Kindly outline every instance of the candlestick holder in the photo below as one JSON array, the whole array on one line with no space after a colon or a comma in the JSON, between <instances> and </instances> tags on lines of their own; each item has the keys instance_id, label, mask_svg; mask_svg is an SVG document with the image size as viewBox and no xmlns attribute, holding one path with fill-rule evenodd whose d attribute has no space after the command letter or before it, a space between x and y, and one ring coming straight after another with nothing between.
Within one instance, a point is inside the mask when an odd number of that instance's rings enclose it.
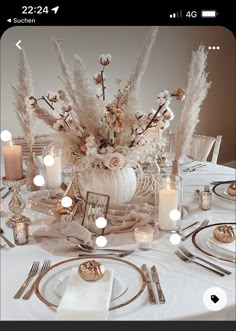
<instances>
[{"instance_id":1,"label":"candlestick holder","mask_svg":"<svg viewBox=\"0 0 236 331\"><path fill-rule=\"evenodd\" d=\"M24 201L20 195L20 187L26 184L26 177L25 175L22 179L16 180L7 180L4 176L2 179L3 185L8 187L12 192L12 197L8 205L9 205L9 209L13 214L6 222L7 227L12 228L17 224L15 223L24 223L31 224L31 220L27 217L21 214L24 209L25 209L25 203Z\"/></svg>"}]
</instances>

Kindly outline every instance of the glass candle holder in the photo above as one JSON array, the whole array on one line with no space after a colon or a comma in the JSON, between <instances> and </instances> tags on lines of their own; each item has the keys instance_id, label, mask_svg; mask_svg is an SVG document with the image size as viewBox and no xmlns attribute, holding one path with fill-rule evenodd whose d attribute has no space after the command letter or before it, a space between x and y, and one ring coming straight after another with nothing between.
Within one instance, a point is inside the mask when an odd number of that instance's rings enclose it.
<instances>
[{"instance_id":1,"label":"glass candle holder","mask_svg":"<svg viewBox=\"0 0 236 331\"><path fill-rule=\"evenodd\" d=\"M198 194L199 200L199 206L201 210L207 210L211 209L212 195L211 193L207 191L202 191L204 192L199 192L199 196Z\"/></svg>"},{"instance_id":2,"label":"glass candle holder","mask_svg":"<svg viewBox=\"0 0 236 331\"><path fill-rule=\"evenodd\" d=\"M57 145L53 143L50 143L44 152L43 158L45 173L45 188L48 189L56 189L60 188L62 181L62 152L61 148Z\"/></svg>"},{"instance_id":3,"label":"glass candle holder","mask_svg":"<svg viewBox=\"0 0 236 331\"><path fill-rule=\"evenodd\" d=\"M181 230L181 216L182 194L182 179L180 176L170 175L164 175L159 178L158 192L156 192L158 203L158 228L165 231L174 232Z\"/></svg>"},{"instance_id":4,"label":"glass candle holder","mask_svg":"<svg viewBox=\"0 0 236 331\"><path fill-rule=\"evenodd\" d=\"M147 250L151 248L154 235L154 229L149 226L139 226L141 227L136 227L134 231L135 239L138 244L140 249Z\"/></svg>"},{"instance_id":5,"label":"glass candle holder","mask_svg":"<svg viewBox=\"0 0 236 331\"><path fill-rule=\"evenodd\" d=\"M16 222L12 228L13 229L14 241L16 245L21 245L25 244L29 241L28 224L24 222L18 222L17 224Z\"/></svg>"}]
</instances>

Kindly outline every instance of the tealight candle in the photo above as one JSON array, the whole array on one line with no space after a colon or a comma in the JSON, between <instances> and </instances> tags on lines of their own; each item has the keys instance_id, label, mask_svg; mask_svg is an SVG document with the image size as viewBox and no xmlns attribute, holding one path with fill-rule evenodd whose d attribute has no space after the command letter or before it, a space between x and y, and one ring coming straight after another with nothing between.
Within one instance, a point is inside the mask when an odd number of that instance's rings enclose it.
<instances>
[{"instance_id":1,"label":"tealight candle","mask_svg":"<svg viewBox=\"0 0 236 331\"><path fill-rule=\"evenodd\" d=\"M154 233L154 229L149 226L141 226L135 228L134 233L136 242L138 242L141 249L147 249L151 248L151 244L153 240Z\"/></svg>"},{"instance_id":2,"label":"tealight candle","mask_svg":"<svg viewBox=\"0 0 236 331\"><path fill-rule=\"evenodd\" d=\"M14 240L16 245L22 245L27 243L29 239L28 238L28 224L24 222L17 222L19 223L15 223L14 227L13 225L13 230Z\"/></svg>"}]
</instances>

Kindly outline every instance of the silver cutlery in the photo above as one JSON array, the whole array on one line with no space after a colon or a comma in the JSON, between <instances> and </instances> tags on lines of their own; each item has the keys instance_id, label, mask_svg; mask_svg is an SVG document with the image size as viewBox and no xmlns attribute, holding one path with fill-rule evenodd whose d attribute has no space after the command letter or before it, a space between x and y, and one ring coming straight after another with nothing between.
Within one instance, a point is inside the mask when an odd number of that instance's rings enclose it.
<instances>
[{"instance_id":1,"label":"silver cutlery","mask_svg":"<svg viewBox=\"0 0 236 331\"><path fill-rule=\"evenodd\" d=\"M2 228L0 228L0 236L7 244L10 248L12 248L16 246L10 242L3 234L4 232Z\"/></svg>"},{"instance_id":2,"label":"silver cutlery","mask_svg":"<svg viewBox=\"0 0 236 331\"><path fill-rule=\"evenodd\" d=\"M197 259L208 264L213 267L221 271L226 274L230 275L231 273L231 272L215 264L200 257L193 254L189 251L183 246L179 246L178 248L184 255L190 259Z\"/></svg>"},{"instance_id":3,"label":"silver cutlery","mask_svg":"<svg viewBox=\"0 0 236 331\"><path fill-rule=\"evenodd\" d=\"M7 188L5 187L1 187L0 189L0 193L1 192Z\"/></svg>"},{"instance_id":4,"label":"silver cutlery","mask_svg":"<svg viewBox=\"0 0 236 331\"><path fill-rule=\"evenodd\" d=\"M204 227L208 225L209 221L210 220L204 220L199 227L196 228L196 229L180 239L183 241L184 241L188 238L196 231L199 229Z\"/></svg>"},{"instance_id":5,"label":"silver cutlery","mask_svg":"<svg viewBox=\"0 0 236 331\"><path fill-rule=\"evenodd\" d=\"M129 255L135 251L133 249L132 251L124 252L114 252L108 253L110 252L104 253L93 254L95 253L90 254L89 253L87 254L83 254L85 253L78 254L78 257L87 257L94 256L92 257L99 256L97 257L104 256L109 256L124 257Z\"/></svg>"},{"instance_id":6,"label":"silver cutlery","mask_svg":"<svg viewBox=\"0 0 236 331\"><path fill-rule=\"evenodd\" d=\"M0 249L6 247L6 245L0 245Z\"/></svg>"},{"instance_id":7,"label":"silver cutlery","mask_svg":"<svg viewBox=\"0 0 236 331\"><path fill-rule=\"evenodd\" d=\"M202 165L202 163L198 163L198 164L193 165L189 167L183 169L181 170L186 170L184 171L191 169Z\"/></svg>"},{"instance_id":8,"label":"silver cutlery","mask_svg":"<svg viewBox=\"0 0 236 331\"><path fill-rule=\"evenodd\" d=\"M199 168L206 166L205 164L198 164L200 165L196 165L188 168L183 169L183 172L192 172Z\"/></svg>"},{"instance_id":9,"label":"silver cutlery","mask_svg":"<svg viewBox=\"0 0 236 331\"><path fill-rule=\"evenodd\" d=\"M182 229L177 231L177 233L182 233L182 231L184 231L189 228L194 226L195 225L199 223L197 220L196 222L195 222L188 226Z\"/></svg>"},{"instance_id":10,"label":"silver cutlery","mask_svg":"<svg viewBox=\"0 0 236 331\"><path fill-rule=\"evenodd\" d=\"M38 270L39 265L39 261L34 261L32 265L30 270L26 279L17 292L14 296L15 299L19 299L21 296L23 292L29 283L30 279L36 275Z\"/></svg>"},{"instance_id":11,"label":"silver cutlery","mask_svg":"<svg viewBox=\"0 0 236 331\"><path fill-rule=\"evenodd\" d=\"M223 277L224 275L225 277L225 274L218 271L214 269L208 267L200 263L188 258L179 252L180 251L175 251L175 254L183 261L187 263L193 263L201 266L208 270L213 272Z\"/></svg>"},{"instance_id":12,"label":"silver cutlery","mask_svg":"<svg viewBox=\"0 0 236 331\"><path fill-rule=\"evenodd\" d=\"M36 280L34 280L34 281L27 292L24 294L23 298L24 300L28 300L33 292L34 288L34 285ZM51 262L50 260L45 260L40 270L39 275L40 275L45 271L48 269L49 269Z\"/></svg>"},{"instance_id":13,"label":"silver cutlery","mask_svg":"<svg viewBox=\"0 0 236 331\"><path fill-rule=\"evenodd\" d=\"M154 304L157 303L156 300L154 293L152 288L151 281L148 270L146 264L143 264L141 268L145 275L147 287L148 289L149 298L149 302L150 304Z\"/></svg>"},{"instance_id":14,"label":"silver cutlery","mask_svg":"<svg viewBox=\"0 0 236 331\"><path fill-rule=\"evenodd\" d=\"M165 299L160 283L159 278L156 267L154 266L152 266L151 269L151 273L153 281L156 285L159 301L162 305L163 304L166 302Z\"/></svg>"}]
</instances>

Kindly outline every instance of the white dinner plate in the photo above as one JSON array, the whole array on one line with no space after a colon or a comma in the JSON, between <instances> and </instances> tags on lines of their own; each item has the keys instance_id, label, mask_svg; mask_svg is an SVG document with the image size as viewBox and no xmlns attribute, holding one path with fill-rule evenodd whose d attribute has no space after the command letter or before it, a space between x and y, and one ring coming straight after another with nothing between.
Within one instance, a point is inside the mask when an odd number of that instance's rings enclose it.
<instances>
[{"instance_id":1,"label":"white dinner plate","mask_svg":"<svg viewBox=\"0 0 236 331\"><path fill-rule=\"evenodd\" d=\"M230 225L235 227L236 223L215 223L217 224L212 224L207 226L203 228L198 229L193 235L192 237L192 241L195 247L202 252L207 255L224 261L236 263L236 256L235 252L225 249L225 245L221 246L219 241L218 245L214 245L214 243L212 243L212 238L213 232L216 227L216 226L223 225Z\"/></svg>"},{"instance_id":2,"label":"white dinner plate","mask_svg":"<svg viewBox=\"0 0 236 331\"><path fill-rule=\"evenodd\" d=\"M236 196L231 196L227 193L227 189L230 184L231 183L220 183L215 185L214 185L212 189L213 193L217 196L226 200L234 201L235 203L236 199Z\"/></svg>"},{"instance_id":3,"label":"white dinner plate","mask_svg":"<svg viewBox=\"0 0 236 331\"><path fill-rule=\"evenodd\" d=\"M89 259L96 260L103 264L106 270L113 270L113 286L109 310L113 310L129 304L139 297L146 287L145 277L141 269L132 263L118 258L106 256L96 257L98 256L91 255ZM35 286L35 292L40 300L49 306L57 308L64 293L72 268L77 267L89 258L79 257L74 259L64 260L52 266L42 275L37 278Z\"/></svg>"}]
</instances>

